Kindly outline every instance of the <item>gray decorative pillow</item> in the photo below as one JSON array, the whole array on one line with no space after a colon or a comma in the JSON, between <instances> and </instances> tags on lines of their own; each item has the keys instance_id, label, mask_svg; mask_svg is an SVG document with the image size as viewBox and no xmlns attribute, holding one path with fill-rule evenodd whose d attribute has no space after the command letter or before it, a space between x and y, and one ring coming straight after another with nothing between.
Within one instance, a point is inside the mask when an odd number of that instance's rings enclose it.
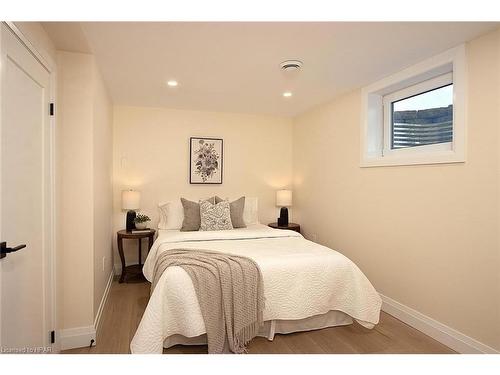
<instances>
[{"instance_id":1,"label":"gray decorative pillow","mask_svg":"<svg viewBox=\"0 0 500 375\"><path fill-rule=\"evenodd\" d=\"M233 228L247 228L243 218L243 214L245 205L245 197L243 196L238 199L230 203L230 212L231 220ZM223 199L217 196L215 198L215 203L223 202Z\"/></svg>"},{"instance_id":2,"label":"gray decorative pillow","mask_svg":"<svg viewBox=\"0 0 500 375\"><path fill-rule=\"evenodd\" d=\"M188 199L181 198L181 202L183 206L184 210L184 217L182 225L180 231L199 231L201 222L200 213L200 205L199 203L187 200ZM215 203L215 197L212 197L207 200L211 203Z\"/></svg>"},{"instance_id":3,"label":"gray decorative pillow","mask_svg":"<svg viewBox=\"0 0 500 375\"><path fill-rule=\"evenodd\" d=\"M229 202L226 200L216 204L213 204L206 201L200 202L200 213L201 221L200 230L203 231L226 230L234 229L231 222L230 209Z\"/></svg>"}]
</instances>

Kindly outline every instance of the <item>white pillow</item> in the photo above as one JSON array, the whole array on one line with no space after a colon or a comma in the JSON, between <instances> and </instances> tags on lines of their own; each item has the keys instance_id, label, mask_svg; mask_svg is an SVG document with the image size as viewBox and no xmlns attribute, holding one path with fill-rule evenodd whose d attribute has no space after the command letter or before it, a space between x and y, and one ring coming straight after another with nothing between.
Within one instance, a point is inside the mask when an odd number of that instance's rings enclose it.
<instances>
[{"instance_id":1,"label":"white pillow","mask_svg":"<svg viewBox=\"0 0 500 375\"><path fill-rule=\"evenodd\" d=\"M243 219L246 225L250 225L259 224L258 213L258 198L256 197L245 197L245 203L243 215Z\"/></svg>"},{"instance_id":2,"label":"white pillow","mask_svg":"<svg viewBox=\"0 0 500 375\"><path fill-rule=\"evenodd\" d=\"M184 209L181 201L179 197L179 199L172 201L165 202L158 205L159 212L159 216L158 229L173 230L178 230L182 228L184 217ZM207 198L203 198L200 200L206 200L210 198L208 197ZM193 199L189 199L195 202L200 201Z\"/></svg>"},{"instance_id":3,"label":"white pillow","mask_svg":"<svg viewBox=\"0 0 500 375\"><path fill-rule=\"evenodd\" d=\"M160 203L158 207L159 209L159 218L158 229L163 229L170 230L181 229L184 217L184 210L180 199L164 203Z\"/></svg>"}]
</instances>

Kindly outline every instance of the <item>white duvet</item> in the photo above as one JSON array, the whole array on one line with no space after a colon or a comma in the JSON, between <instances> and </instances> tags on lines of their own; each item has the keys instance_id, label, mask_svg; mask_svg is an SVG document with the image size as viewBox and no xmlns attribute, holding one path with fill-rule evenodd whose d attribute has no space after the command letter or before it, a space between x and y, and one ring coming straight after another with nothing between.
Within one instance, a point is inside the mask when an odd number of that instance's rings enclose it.
<instances>
[{"instance_id":1,"label":"white duvet","mask_svg":"<svg viewBox=\"0 0 500 375\"><path fill-rule=\"evenodd\" d=\"M336 310L346 313L368 329L378 323L381 304L381 298L366 277L354 263L338 252L305 239L299 234L293 231L272 229L263 225L254 225L247 228L224 231L202 232L181 232L176 230L160 231L144 265L143 272L147 279L151 281L155 262L159 254L165 250L177 248L207 249L250 257L257 262L263 275L265 300L264 320L296 320L306 318ZM187 337L195 337L206 333L199 305L193 285L187 273L181 267L170 267L163 274L151 297L131 344L131 353L162 353L164 340L171 335L181 335Z\"/></svg>"}]
</instances>

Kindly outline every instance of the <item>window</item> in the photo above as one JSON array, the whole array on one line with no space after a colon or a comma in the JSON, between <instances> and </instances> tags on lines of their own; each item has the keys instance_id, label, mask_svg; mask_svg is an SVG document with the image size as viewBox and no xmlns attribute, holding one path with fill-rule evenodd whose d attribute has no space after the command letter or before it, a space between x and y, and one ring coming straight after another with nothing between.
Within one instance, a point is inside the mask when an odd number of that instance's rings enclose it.
<instances>
[{"instance_id":1,"label":"window","mask_svg":"<svg viewBox=\"0 0 500 375\"><path fill-rule=\"evenodd\" d=\"M384 156L394 150L410 147L422 147L432 145L442 145L441 149L446 149L450 150L453 136L453 87L452 74L449 73L412 86L383 97L384 113L384 133L385 137Z\"/></svg>"},{"instance_id":2,"label":"window","mask_svg":"<svg viewBox=\"0 0 500 375\"><path fill-rule=\"evenodd\" d=\"M391 115L389 119L391 127L391 149L397 149L407 147L414 147L433 144L451 144L453 131L453 83L446 86L437 88L430 91L407 98L401 99L390 103L390 107Z\"/></svg>"},{"instance_id":3,"label":"window","mask_svg":"<svg viewBox=\"0 0 500 375\"><path fill-rule=\"evenodd\" d=\"M459 47L383 80L363 89L363 116L361 138L362 142L361 166L373 166L461 162L465 161L464 145L465 141L464 121L465 117L463 49Z\"/></svg>"}]
</instances>

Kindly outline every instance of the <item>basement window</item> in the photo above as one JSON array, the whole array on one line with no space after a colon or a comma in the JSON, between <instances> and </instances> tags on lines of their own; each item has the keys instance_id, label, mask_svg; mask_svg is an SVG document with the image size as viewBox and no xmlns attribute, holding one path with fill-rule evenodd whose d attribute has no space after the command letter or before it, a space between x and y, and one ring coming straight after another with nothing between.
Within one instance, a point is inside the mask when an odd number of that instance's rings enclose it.
<instances>
[{"instance_id":1,"label":"basement window","mask_svg":"<svg viewBox=\"0 0 500 375\"><path fill-rule=\"evenodd\" d=\"M401 165L465 162L465 89L464 47L461 46L366 87L362 90L363 104L363 117L361 127L361 167Z\"/></svg>"}]
</instances>

